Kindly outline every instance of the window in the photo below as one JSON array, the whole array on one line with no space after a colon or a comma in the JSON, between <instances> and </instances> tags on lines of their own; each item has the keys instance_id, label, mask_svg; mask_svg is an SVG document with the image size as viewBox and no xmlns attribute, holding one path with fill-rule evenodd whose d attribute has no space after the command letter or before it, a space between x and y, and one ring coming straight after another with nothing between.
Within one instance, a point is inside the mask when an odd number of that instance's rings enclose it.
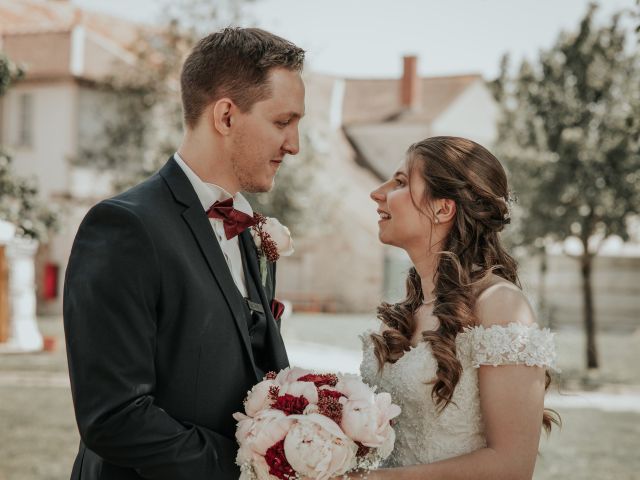
<instances>
[{"instance_id":1,"label":"window","mask_svg":"<svg viewBox=\"0 0 640 480\"><path fill-rule=\"evenodd\" d=\"M18 121L17 146L22 147L33 147L33 125L34 121L33 108L33 94L25 93L18 96Z\"/></svg>"}]
</instances>

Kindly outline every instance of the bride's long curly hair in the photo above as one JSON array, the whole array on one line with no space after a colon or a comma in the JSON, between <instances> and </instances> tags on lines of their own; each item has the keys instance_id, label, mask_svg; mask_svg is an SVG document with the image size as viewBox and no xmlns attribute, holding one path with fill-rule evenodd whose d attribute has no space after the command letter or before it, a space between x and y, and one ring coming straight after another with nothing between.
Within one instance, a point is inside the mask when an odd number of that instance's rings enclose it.
<instances>
[{"instance_id":1,"label":"bride's long curly hair","mask_svg":"<svg viewBox=\"0 0 640 480\"><path fill-rule=\"evenodd\" d=\"M520 287L515 260L506 252L498 235L509 222L509 191L505 171L497 159L485 147L465 138L440 136L432 137L414 144L407 151L408 170L410 175L420 174L426 185L424 205L415 205L422 211L430 200L445 198L455 201L456 209L451 230L438 254L435 282L433 315L439 319L438 330L422 332L423 340L429 343L438 366L432 389L432 397L438 409L442 410L450 403L462 372L462 366L456 356L456 337L465 327L476 324L474 309L480 283L492 273ZM420 278L415 268L410 269L406 282L406 298L398 303L391 304L384 302L378 307L378 317L388 328L381 334L371 334L380 370L386 362L394 363L410 349L412 338L417 327L415 313L424 300ZM560 424L556 412L544 410L543 426L548 433L553 423ZM552 380L546 371L545 390Z\"/></svg>"}]
</instances>

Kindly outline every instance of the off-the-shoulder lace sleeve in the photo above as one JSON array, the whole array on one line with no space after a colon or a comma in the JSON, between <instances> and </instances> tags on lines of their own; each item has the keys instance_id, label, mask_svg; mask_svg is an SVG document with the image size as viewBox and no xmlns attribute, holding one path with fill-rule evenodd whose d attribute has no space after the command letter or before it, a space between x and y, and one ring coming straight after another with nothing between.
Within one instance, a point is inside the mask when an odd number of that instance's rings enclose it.
<instances>
[{"instance_id":1,"label":"off-the-shoulder lace sleeve","mask_svg":"<svg viewBox=\"0 0 640 480\"><path fill-rule=\"evenodd\" d=\"M363 348L365 348L369 346L372 342L371 335L374 331L373 329L368 329L363 332L361 332L358 336L361 341Z\"/></svg>"},{"instance_id":2,"label":"off-the-shoulder lace sleeve","mask_svg":"<svg viewBox=\"0 0 640 480\"><path fill-rule=\"evenodd\" d=\"M473 366L477 368L483 365L503 365L524 364L528 366L534 366L545 367L557 371L556 361L557 357L554 340L554 334L547 328L541 329L536 325L529 326L515 323L511 323L504 326L496 325L486 328L482 326L477 326L466 330L471 345Z\"/></svg>"}]
</instances>

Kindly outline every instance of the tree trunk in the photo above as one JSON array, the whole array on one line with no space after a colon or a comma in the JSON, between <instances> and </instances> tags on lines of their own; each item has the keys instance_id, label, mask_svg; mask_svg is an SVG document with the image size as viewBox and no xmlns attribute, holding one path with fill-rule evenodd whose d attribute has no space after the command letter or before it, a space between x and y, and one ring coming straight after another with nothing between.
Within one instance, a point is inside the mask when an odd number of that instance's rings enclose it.
<instances>
[{"instance_id":1,"label":"tree trunk","mask_svg":"<svg viewBox=\"0 0 640 480\"><path fill-rule=\"evenodd\" d=\"M594 305L592 283L592 273L593 255L588 252L588 245L584 244L584 250L581 259L581 267L583 294L583 303L584 321L586 337L586 347L587 369L596 369L599 367L598 356L595 339L596 335Z\"/></svg>"},{"instance_id":2,"label":"tree trunk","mask_svg":"<svg viewBox=\"0 0 640 480\"><path fill-rule=\"evenodd\" d=\"M546 248L543 248L540 255L539 276L539 291L538 295L539 299L539 308L542 319L546 327L552 329L554 328L549 308L547 302L547 290L546 286L547 282L548 258Z\"/></svg>"},{"instance_id":3,"label":"tree trunk","mask_svg":"<svg viewBox=\"0 0 640 480\"><path fill-rule=\"evenodd\" d=\"M4 343L8 340L9 334L9 306L8 283L9 278L8 275L8 267L5 254L5 246L0 244L0 343Z\"/></svg>"}]
</instances>

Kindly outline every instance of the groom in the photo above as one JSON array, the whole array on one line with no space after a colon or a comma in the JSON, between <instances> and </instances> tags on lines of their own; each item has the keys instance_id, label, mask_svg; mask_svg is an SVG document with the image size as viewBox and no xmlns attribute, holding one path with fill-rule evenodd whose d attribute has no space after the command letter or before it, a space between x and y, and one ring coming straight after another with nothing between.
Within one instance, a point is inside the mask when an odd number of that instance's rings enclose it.
<instances>
[{"instance_id":1,"label":"groom","mask_svg":"<svg viewBox=\"0 0 640 480\"><path fill-rule=\"evenodd\" d=\"M240 411L247 391L267 372L289 365L277 322L270 310L274 295L274 265L270 265L267 286L263 287L255 245L249 230L254 212L240 192L265 192L272 188L275 176L286 154L295 155L299 148L298 123L304 112L304 87L300 76L305 52L286 40L259 29L228 28L203 38L184 62L181 79L185 132L180 148L157 174L128 191L93 207L79 227L67 268L64 293L64 321L73 399L81 440L71 479L138 479L195 480L237 479L234 411Z\"/></svg>"}]
</instances>

